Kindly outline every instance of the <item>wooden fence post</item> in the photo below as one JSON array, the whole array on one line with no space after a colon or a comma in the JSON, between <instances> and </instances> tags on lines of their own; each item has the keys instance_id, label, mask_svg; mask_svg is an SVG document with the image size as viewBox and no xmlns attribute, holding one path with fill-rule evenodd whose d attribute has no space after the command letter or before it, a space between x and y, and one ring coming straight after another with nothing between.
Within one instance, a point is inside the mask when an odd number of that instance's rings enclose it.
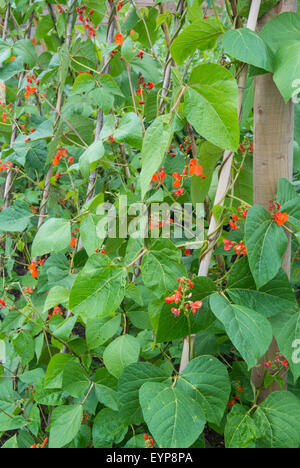
<instances>
[{"instance_id":1,"label":"wooden fence post","mask_svg":"<svg viewBox=\"0 0 300 468\"><path fill-rule=\"evenodd\" d=\"M272 74L265 74L255 77L254 110L254 175L253 179L254 199L254 204L262 206L269 210L270 201L275 199L278 186L278 179L282 177L292 180L293 156L294 122L294 109L292 101L285 103L274 82ZM288 11L297 11L297 0L282 0L260 20L258 27L260 29L271 19L281 13ZM274 338L266 356L259 361L260 366L254 369L252 373L253 384L257 389L261 386L265 360L274 361L278 347ZM284 257L282 266L288 275L290 274L291 252L290 242ZM261 392L257 401L262 401L272 392L281 389L276 383ZM286 369L281 376L286 380L287 374Z\"/></svg>"}]
</instances>

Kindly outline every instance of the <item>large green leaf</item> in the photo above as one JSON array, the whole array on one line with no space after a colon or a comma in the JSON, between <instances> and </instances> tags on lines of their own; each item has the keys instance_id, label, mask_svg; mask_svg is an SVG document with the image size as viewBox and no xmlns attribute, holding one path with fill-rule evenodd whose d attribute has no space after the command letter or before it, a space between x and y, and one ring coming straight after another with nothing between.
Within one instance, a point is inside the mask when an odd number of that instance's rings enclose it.
<instances>
[{"instance_id":1,"label":"large green leaf","mask_svg":"<svg viewBox=\"0 0 300 468\"><path fill-rule=\"evenodd\" d=\"M26 203L18 200L13 204L15 205L10 206L6 209L0 212L0 232L21 232L25 230L28 226L30 221L33 216L33 214L29 209Z\"/></svg>"},{"instance_id":2,"label":"large green leaf","mask_svg":"<svg viewBox=\"0 0 300 468\"><path fill-rule=\"evenodd\" d=\"M96 396L101 403L106 406L116 411L119 409L119 404L117 392L117 379L110 374L105 368L101 368L97 370L94 378L95 384L95 392Z\"/></svg>"},{"instance_id":3,"label":"large green leaf","mask_svg":"<svg viewBox=\"0 0 300 468\"><path fill-rule=\"evenodd\" d=\"M300 14L292 12L286 12L279 15L267 22L260 32L259 35L274 53L285 43L290 40L300 40Z\"/></svg>"},{"instance_id":4,"label":"large green leaf","mask_svg":"<svg viewBox=\"0 0 300 468\"><path fill-rule=\"evenodd\" d=\"M246 306L260 313L266 317L270 317L286 310L291 310L295 309L297 305L294 293L286 273L281 268L275 278L256 291L256 286L249 267L247 257L243 257L237 262L232 269L228 279L227 291L232 301L236 304Z\"/></svg>"},{"instance_id":5,"label":"large green leaf","mask_svg":"<svg viewBox=\"0 0 300 468\"><path fill-rule=\"evenodd\" d=\"M141 268L143 279L146 287L154 291L157 296L159 296L166 291L176 287L178 278L186 274L186 269L180 264L181 254L174 246L171 241L164 239L154 240L150 249L143 257Z\"/></svg>"},{"instance_id":6,"label":"large green leaf","mask_svg":"<svg viewBox=\"0 0 300 468\"><path fill-rule=\"evenodd\" d=\"M145 421L155 441L160 448L187 448L191 446L203 431L205 421L205 417L201 405L183 392L177 388L170 387L164 384L148 382L141 387L139 395Z\"/></svg>"},{"instance_id":7,"label":"large green leaf","mask_svg":"<svg viewBox=\"0 0 300 468\"><path fill-rule=\"evenodd\" d=\"M258 288L260 288L274 278L278 272L282 262L283 255L286 250L288 242L285 234L283 228L278 226L274 221L271 216L263 207L257 206L253 206L248 212L246 220L246 244L250 268L255 281Z\"/></svg>"},{"instance_id":8,"label":"large green leaf","mask_svg":"<svg viewBox=\"0 0 300 468\"><path fill-rule=\"evenodd\" d=\"M108 258L104 255L94 254L89 259L84 267L78 275L71 290L70 295L69 308L79 314L85 319L99 316L110 315L116 310L124 298L126 278L126 270L118 265L111 264Z\"/></svg>"},{"instance_id":9,"label":"large green leaf","mask_svg":"<svg viewBox=\"0 0 300 468\"><path fill-rule=\"evenodd\" d=\"M90 384L90 380L86 372L80 363L76 360L72 360L64 367L62 385L63 390L70 394L71 396L76 397L81 397L85 392L88 388Z\"/></svg>"},{"instance_id":10,"label":"large green leaf","mask_svg":"<svg viewBox=\"0 0 300 468\"><path fill-rule=\"evenodd\" d=\"M147 362L140 362L138 363L134 363L125 368L119 379L118 388L118 394L120 405L120 410L121 419L128 424L140 424L142 420L142 414L139 399L139 391L142 385L147 382L162 382L168 379L169 376L161 369Z\"/></svg>"},{"instance_id":11,"label":"large green leaf","mask_svg":"<svg viewBox=\"0 0 300 468\"><path fill-rule=\"evenodd\" d=\"M240 28L238 29L230 30L226 32L222 40L222 44L226 53L241 61L271 72L273 71L273 55L269 48L257 33L247 28Z\"/></svg>"},{"instance_id":12,"label":"large green leaf","mask_svg":"<svg viewBox=\"0 0 300 468\"><path fill-rule=\"evenodd\" d=\"M127 426L122 423L119 412L114 411L108 408L103 408L97 415L94 421L93 430L93 440L94 448L105 448L112 447L113 442L117 444L121 442L125 436L127 431Z\"/></svg>"},{"instance_id":13,"label":"large green leaf","mask_svg":"<svg viewBox=\"0 0 300 468\"><path fill-rule=\"evenodd\" d=\"M6 63L7 64L2 65L2 66L0 70L0 80L5 82L21 71L23 71L24 67L21 57L17 57L14 61Z\"/></svg>"},{"instance_id":14,"label":"large green leaf","mask_svg":"<svg viewBox=\"0 0 300 468\"><path fill-rule=\"evenodd\" d=\"M289 392L285 391L274 392L262 403L258 407L254 415L254 421L261 433L261 436L258 442L259 448L299 448L300 440L300 401L296 396Z\"/></svg>"},{"instance_id":15,"label":"large green leaf","mask_svg":"<svg viewBox=\"0 0 300 468\"><path fill-rule=\"evenodd\" d=\"M172 133L171 126L165 122L164 116L159 116L154 121L147 129L144 137L142 149L142 170L140 176L140 183L142 194L142 199L144 199L145 195L149 189L149 186L154 173L159 169L162 163L169 144Z\"/></svg>"},{"instance_id":16,"label":"large green leaf","mask_svg":"<svg viewBox=\"0 0 300 468\"><path fill-rule=\"evenodd\" d=\"M255 366L257 362L267 350L272 340L272 330L269 321L264 317L248 307L232 304L223 296L214 293L210 300L211 307L214 314L223 324L227 334L234 345L247 363L249 369Z\"/></svg>"},{"instance_id":17,"label":"large green leaf","mask_svg":"<svg viewBox=\"0 0 300 468\"><path fill-rule=\"evenodd\" d=\"M300 73L300 40L295 41L288 41L283 44L277 51L275 55L274 66L274 74L273 79L278 88L286 103L291 99L297 89L295 89L295 81L299 79Z\"/></svg>"},{"instance_id":18,"label":"large green leaf","mask_svg":"<svg viewBox=\"0 0 300 468\"><path fill-rule=\"evenodd\" d=\"M57 389L62 388L63 372L65 368L73 358L70 354L60 353L54 355L51 359L48 365L44 380L44 387L50 389Z\"/></svg>"},{"instance_id":19,"label":"large green leaf","mask_svg":"<svg viewBox=\"0 0 300 468\"><path fill-rule=\"evenodd\" d=\"M225 366L217 359L211 356L201 356L191 361L180 375L177 384L176 388L180 389L184 393L200 403L208 421L217 425L221 423L231 391L231 386L228 374Z\"/></svg>"},{"instance_id":20,"label":"large green leaf","mask_svg":"<svg viewBox=\"0 0 300 468\"><path fill-rule=\"evenodd\" d=\"M212 143L223 149L236 151L239 143L239 129L237 108L238 96L238 90L236 82L231 73L223 67L216 64L203 64L194 68L189 79L189 87L185 93L184 113L187 119L193 126L198 133Z\"/></svg>"},{"instance_id":21,"label":"large green leaf","mask_svg":"<svg viewBox=\"0 0 300 468\"><path fill-rule=\"evenodd\" d=\"M86 339L89 349L94 349L102 345L112 337L112 336L116 334L120 326L121 320L121 315L119 314L113 317L95 317L87 320L86 329Z\"/></svg>"},{"instance_id":22,"label":"large green leaf","mask_svg":"<svg viewBox=\"0 0 300 468\"><path fill-rule=\"evenodd\" d=\"M225 442L226 448L256 448L256 440L260 434L258 429L248 411L240 405L235 405L230 412L227 417L227 422L225 428Z\"/></svg>"},{"instance_id":23,"label":"large green leaf","mask_svg":"<svg viewBox=\"0 0 300 468\"><path fill-rule=\"evenodd\" d=\"M271 323L274 335L276 339L280 351L289 362L289 366L295 381L300 375L300 364L298 351L300 342L300 311L287 308L279 314L271 318Z\"/></svg>"},{"instance_id":24,"label":"large green leaf","mask_svg":"<svg viewBox=\"0 0 300 468\"><path fill-rule=\"evenodd\" d=\"M53 412L51 417L51 421L49 443L49 448L61 448L65 446L73 440L79 431L83 415L83 405L71 405L69 406L65 406L57 407Z\"/></svg>"},{"instance_id":25,"label":"large green leaf","mask_svg":"<svg viewBox=\"0 0 300 468\"><path fill-rule=\"evenodd\" d=\"M37 233L34 239L32 246L32 256L34 257L43 255L47 253L53 253L61 251L65 249L70 245L71 237L71 228L70 221L64 219L60 219L50 218L43 224Z\"/></svg>"},{"instance_id":26,"label":"large green leaf","mask_svg":"<svg viewBox=\"0 0 300 468\"><path fill-rule=\"evenodd\" d=\"M140 118L134 113L128 112L120 121L117 129L114 133L114 137L117 142L122 143L126 143L135 148L140 149L142 148L142 127Z\"/></svg>"},{"instance_id":27,"label":"large green leaf","mask_svg":"<svg viewBox=\"0 0 300 468\"><path fill-rule=\"evenodd\" d=\"M210 49L214 47L218 38L223 32L219 23L214 19L209 19L205 20L199 20L191 24L184 29L173 42L171 46L171 54L173 58L178 64L182 64L186 58L194 53L197 49L204 50Z\"/></svg>"},{"instance_id":28,"label":"large green leaf","mask_svg":"<svg viewBox=\"0 0 300 468\"><path fill-rule=\"evenodd\" d=\"M125 368L129 365L137 361L139 357L140 351L140 345L138 339L130 335L126 334L117 338L110 343L106 348L103 355L103 360L105 365L107 369L111 374L117 378L119 378Z\"/></svg>"},{"instance_id":29,"label":"large green leaf","mask_svg":"<svg viewBox=\"0 0 300 468\"><path fill-rule=\"evenodd\" d=\"M90 169L92 164L96 164L103 156L105 151L103 145L102 140L98 140L93 143L84 151L79 160L79 164L80 170L82 174L85 178L89 176L90 172Z\"/></svg>"}]
</instances>

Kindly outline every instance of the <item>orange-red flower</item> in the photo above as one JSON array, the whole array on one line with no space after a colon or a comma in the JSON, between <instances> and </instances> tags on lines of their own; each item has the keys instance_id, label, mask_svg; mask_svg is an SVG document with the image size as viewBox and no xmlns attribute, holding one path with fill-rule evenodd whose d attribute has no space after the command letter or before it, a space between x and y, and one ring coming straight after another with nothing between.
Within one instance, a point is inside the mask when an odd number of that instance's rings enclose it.
<instances>
[{"instance_id":1,"label":"orange-red flower","mask_svg":"<svg viewBox=\"0 0 300 468\"><path fill-rule=\"evenodd\" d=\"M115 36L115 43L122 46L124 38L123 34L119 33L118 32Z\"/></svg>"},{"instance_id":2,"label":"orange-red flower","mask_svg":"<svg viewBox=\"0 0 300 468\"><path fill-rule=\"evenodd\" d=\"M203 179L205 179L205 175L203 173L203 168L202 166L198 164L197 159L191 159L189 163L189 174L192 175L199 176Z\"/></svg>"},{"instance_id":3,"label":"orange-red flower","mask_svg":"<svg viewBox=\"0 0 300 468\"><path fill-rule=\"evenodd\" d=\"M289 217L290 216L286 213L284 213L278 212L274 214L274 221L280 226L281 226L286 222L288 221Z\"/></svg>"}]
</instances>

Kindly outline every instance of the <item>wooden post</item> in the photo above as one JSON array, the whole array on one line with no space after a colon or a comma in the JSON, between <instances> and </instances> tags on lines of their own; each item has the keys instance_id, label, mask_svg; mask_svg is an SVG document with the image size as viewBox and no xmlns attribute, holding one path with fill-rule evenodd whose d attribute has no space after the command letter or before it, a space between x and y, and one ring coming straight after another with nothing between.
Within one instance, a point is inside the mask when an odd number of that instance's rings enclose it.
<instances>
[{"instance_id":1,"label":"wooden post","mask_svg":"<svg viewBox=\"0 0 300 468\"><path fill-rule=\"evenodd\" d=\"M282 177L292 181L294 125L294 110L292 101L285 103L274 82L272 73L255 77L254 115L254 204L262 206L269 210L270 201L275 199L278 186L278 179ZM260 29L271 19L283 12L290 11L297 11L297 0L282 0L259 21L258 29ZM268 351L267 356L259 361L260 366L252 371L252 380L256 388L261 386L264 367L266 360L274 361L279 346L274 339ZM290 241L289 246L285 254L282 265L287 274L290 275L291 252ZM263 390L260 394L258 400L262 401L272 392L281 388L275 383L267 390ZM286 370L282 376L286 379Z\"/></svg>"}]
</instances>

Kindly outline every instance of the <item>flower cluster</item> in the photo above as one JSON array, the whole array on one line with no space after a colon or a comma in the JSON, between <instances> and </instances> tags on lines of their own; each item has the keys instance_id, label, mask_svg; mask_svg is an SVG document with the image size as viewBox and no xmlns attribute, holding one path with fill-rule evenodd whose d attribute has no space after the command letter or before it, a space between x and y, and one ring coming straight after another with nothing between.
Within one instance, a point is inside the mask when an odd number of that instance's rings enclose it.
<instances>
[{"instance_id":1,"label":"flower cluster","mask_svg":"<svg viewBox=\"0 0 300 468\"><path fill-rule=\"evenodd\" d=\"M145 444L145 448L153 448L154 446L154 441L152 437L150 435L150 437L146 434L144 434Z\"/></svg>"},{"instance_id":2,"label":"flower cluster","mask_svg":"<svg viewBox=\"0 0 300 468\"><path fill-rule=\"evenodd\" d=\"M243 242L237 243L233 241L227 240L229 239L225 239L223 240L224 246L224 250L226 251L230 251L232 246L238 256L243 255L247 255L247 251L246 247Z\"/></svg>"},{"instance_id":3,"label":"flower cluster","mask_svg":"<svg viewBox=\"0 0 300 468\"><path fill-rule=\"evenodd\" d=\"M248 141L250 140L246 139L240 144L240 151L242 154L246 152L253 152L253 141Z\"/></svg>"},{"instance_id":4,"label":"flower cluster","mask_svg":"<svg viewBox=\"0 0 300 468\"><path fill-rule=\"evenodd\" d=\"M0 310L6 307L6 304L4 300L2 299L0 299Z\"/></svg>"},{"instance_id":5,"label":"flower cluster","mask_svg":"<svg viewBox=\"0 0 300 468\"><path fill-rule=\"evenodd\" d=\"M166 176L166 172L164 170L164 166L162 166L158 172L154 174L151 180L151 184L155 183L153 182L158 182L159 184L163 184L164 181Z\"/></svg>"},{"instance_id":6,"label":"flower cluster","mask_svg":"<svg viewBox=\"0 0 300 468\"><path fill-rule=\"evenodd\" d=\"M35 76L34 74L30 75L26 75L27 84L25 88L26 90L25 95L24 93L25 98L29 98L31 95L35 95L38 91L38 90L37 86L39 85L39 81ZM36 86L31 86L33 83L33 81Z\"/></svg>"},{"instance_id":7,"label":"flower cluster","mask_svg":"<svg viewBox=\"0 0 300 468\"><path fill-rule=\"evenodd\" d=\"M33 261L32 262L28 267L29 272L30 271L33 278L37 278L39 274L39 272L37 268L37 263ZM46 260L41 260L39 261L40 265L43 265L45 261Z\"/></svg>"},{"instance_id":8,"label":"flower cluster","mask_svg":"<svg viewBox=\"0 0 300 468\"><path fill-rule=\"evenodd\" d=\"M48 314L48 315L49 320L52 316L59 315L63 315L63 313L60 307L58 306L54 307L54 308L52 313Z\"/></svg>"},{"instance_id":9,"label":"flower cluster","mask_svg":"<svg viewBox=\"0 0 300 468\"><path fill-rule=\"evenodd\" d=\"M78 20L84 24L84 27L88 34L89 38L95 37L96 36L96 32L94 28L90 25L91 19L92 14L93 16L94 10L92 9L91 8L89 12L87 12L87 7L84 5L80 7L77 7L76 9L78 16Z\"/></svg>"},{"instance_id":10,"label":"flower cluster","mask_svg":"<svg viewBox=\"0 0 300 468\"><path fill-rule=\"evenodd\" d=\"M13 165L10 161L2 162L1 158L0 160L0 172L3 172L7 170L12 168L13 166Z\"/></svg>"},{"instance_id":11,"label":"flower cluster","mask_svg":"<svg viewBox=\"0 0 300 468\"><path fill-rule=\"evenodd\" d=\"M59 148L59 149L55 156L53 160L53 164L54 166L58 165L61 159L61 158L65 157L66 159L68 156L68 151L67 149ZM74 159L73 160L74 162Z\"/></svg>"},{"instance_id":12,"label":"flower cluster","mask_svg":"<svg viewBox=\"0 0 300 468\"><path fill-rule=\"evenodd\" d=\"M191 290L194 288L194 283L188 278L183 277L177 279L179 284L178 288L173 295L165 298L165 302L169 304L174 304L179 307L173 307L171 310L172 314L176 317L180 316L181 312L183 311L185 315L189 314L190 308L194 316L197 311L201 308L203 304L201 300L194 301L190 301L192 294Z\"/></svg>"},{"instance_id":13,"label":"flower cluster","mask_svg":"<svg viewBox=\"0 0 300 468\"><path fill-rule=\"evenodd\" d=\"M145 78L140 74L138 78L138 87L136 91L137 96L140 98L139 103L141 105L145 104L145 102L143 99L143 93L145 89L147 89L151 91L154 87L156 85L152 82L150 82L146 83Z\"/></svg>"},{"instance_id":14,"label":"flower cluster","mask_svg":"<svg viewBox=\"0 0 300 468\"><path fill-rule=\"evenodd\" d=\"M36 444L36 443L31 446L30 448L43 448L47 445L48 441L48 438L45 438L43 442L41 443L43 444Z\"/></svg>"}]
</instances>

